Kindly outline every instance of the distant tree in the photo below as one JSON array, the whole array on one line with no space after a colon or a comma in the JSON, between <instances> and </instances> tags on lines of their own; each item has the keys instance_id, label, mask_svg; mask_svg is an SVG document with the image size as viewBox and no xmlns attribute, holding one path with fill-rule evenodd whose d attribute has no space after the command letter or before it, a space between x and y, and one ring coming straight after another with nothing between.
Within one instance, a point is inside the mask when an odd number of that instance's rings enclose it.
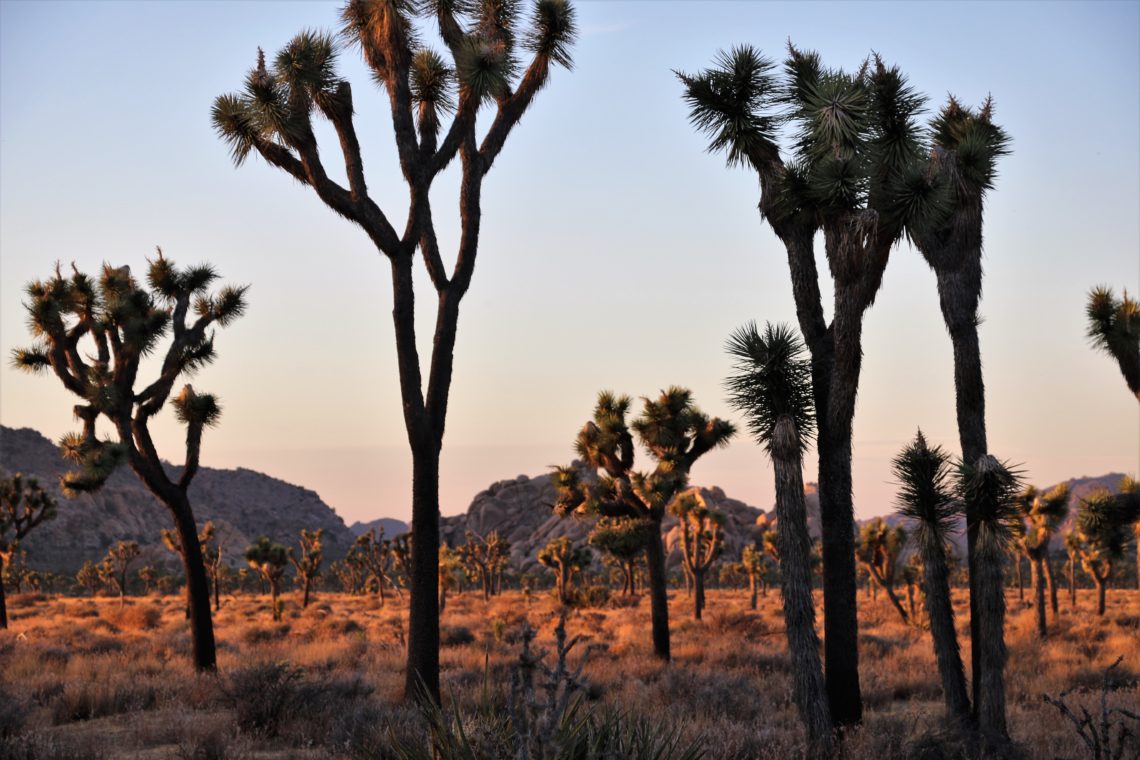
<instances>
[{"instance_id":1,"label":"distant tree","mask_svg":"<svg viewBox=\"0 0 1140 760\"><path fill-rule=\"evenodd\" d=\"M903 526L889 527L880 517L861 526L856 545L856 558L866 569L871 582L883 589L905 624L910 622L908 615L894 591L894 582L897 567L907 540L907 535Z\"/></svg>"},{"instance_id":2,"label":"distant tree","mask_svg":"<svg viewBox=\"0 0 1140 760\"><path fill-rule=\"evenodd\" d=\"M807 527L807 512L802 476L803 454L815 430L810 365L803 355L803 345L790 327L767 325L763 334L751 323L732 334L727 349L734 361L732 374L726 382L731 404L745 415L750 432L771 459L775 473L777 533L776 537L787 638L793 666L793 697L807 732L810 757L827 757L833 742L833 725L821 666L812 592L811 569L812 542Z\"/></svg>"},{"instance_id":3,"label":"distant tree","mask_svg":"<svg viewBox=\"0 0 1140 760\"><path fill-rule=\"evenodd\" d=\"M1132 504L1130 508L1138 517L1133 524L1134 541L1136 553L1137 586L1140 590L1140 503L1140 481L1130 476L1125 476L1119 484L1119 498L1127 504Z\"/></svg>"},{"instance_id":4,"label":"distant tree","mask_svg":"<svg viewBox=\"0 0 1140 760\"><path fill-rule=\"evenodd\" d=\"M742 569L749 579L750 599L750 606L753 610L757 609L758 595L758 588L762 586L762 590L765 595L767 590L766 584L767 560L764 552L758 543L746 545L743 549L741 563Z\"/></svg>"},{"instance_id":5,"label":"distant tree","mask_svg":"<svg viewBox=\"0 0 1140 760\"><path fill-rule=\"evenodd\" d=\"M484 601L488 601L494 590L496 574L501 572L501 568L509 559L509 543L504 540L497 531L491 531L485 536L480 536L469 529L465 535L465 544L458 549L460 556L469 576L481 584Z\"/></svg>"},{"instance_id":6,"label":"distant tree","mask_svg":"<svg viewBox=\"0 0 1140 760\"><path fill-rule=\"evenodd\" d=\"M411 533L406 532L394 536L391 540L391 549L393 556L395 569L406 585L410 581L412 569L413 542ZM402 581L397 580L397 584Z\"/></svg>"},{"instance_id":7,"label":"distant tree","mask_svg":"<svg viewBox=\"0 0 1140 760\"><path fill-rule=\"evenodd\" d=\"M1125 292L1121 299L1117 299L1112 289L1104 286L1098 286L1089 291L1086 312L1088 323L1087 334L1094 347L1115 359L1131 392L1140 400L1140 304Z\"/></svg>"},{"instance_id":8,"label":"distant tree","mask_svg":"<svg viewBox=\"0 0 1140 760\"><path fill-rule=\"evenodd\" d=\"M915 598L915 588L921 581L922 565L918 555L912 554L899 570L899 577L906 588L908 617L912 624L918 619Z\"/></svg>"},{"instance_id":9,"label":"distant tree","mask_svg":"<svg viewBox=\"0 0 1140 760\"><path fill-rule=\"evenodd\" d=\"M563 605L571 604L570 592L574 577L592 563L592 552L586 546L574 546L568 537L561 537L549 541L537 554L538 562L554 571L559 602Z\"/></svg>"},{"instance_id":10,"label":"distant tree","mask_svg":"<svg viewBox=\"0 0 1140 760\"><path fill-rule=\"evenodd\" d=\"M661 523L672 500L688 487L690 469L701 456L715 448L726 445L736 430L729 422L707 416L695 406L690 390L672 386L655 399L643 399L643 414L628 424L626 419L632 403L628 396L617 396L607 390L599 394L593 417L579 432L576 442L577 452L589 467L602 473L596 482L586 482L573 467L556 468L553 478L557 493L555 512L560 515L581 514L649 520L652 526L646 547L650 589L652 633L655 656L666 661L670 659L668 611L664 544L661 535ZM652 472L641 472L634 469L634 433L656 463Z\"/></svg>"},{"instance_id":11,"label":"distant tree","mask_svg":"<svg viewBox=\"0 0 1140 760\"><path fill-rule=\"evenodd\" d=\"M125 605L125 596L128 590L128 576L130 565L141 555L138 543L134 541L118 541L109 548L107 554L97 568L104 585L113 589L118 594L121 606Z\"/></svg>"},{"instance_id":12,"label":"distant tree","mask_svg":"<svg viewBox=\"0 0 1140 760\"><path fill-rule=\"evenodd\" d=\"M148 424L170 398L175 382L215 360L213 325L226 327L245 312L245 287L225 286L212 295L209 289L218 276L209 265L179 269L159 251L148 270L149 291L140 287L127 267L115 268L105 265L97 282L77 270L66 279L57 266L54 278L30 283L26 289L31 329L38 342L29 348L13 351L15 365L30 371L52 370L67 389L84 400L74 410L84 429L61 439L61 451L80 468L62 477L65 496L98 490L120 464L126 462L170 513L180 536L188 548L183 557L190 602L194 665L200 671L215 669L216 657L208 585L188 490L198 471L203 430L218 423L221 411L215 396L197 393L188 383L172 401L177 419L186 426L186 459L180 475L172 481L152 441ZM137 387L143 359L151 356L168 333L172 339L157 364L159 377L141 389ZM115 439L99 440L95 423L102 416L114 427ZM80 343L90 337L91 352Z\"/></svg>"},{"instance_id":13,"label":"distant tree","mask_svg":"<svg viewBox=\"0 0 1140 760\"><path fill-rule=\"evenodd\" d=\"M56 502L39 484L36 478L26 478L18 473L8 478L0 478L0 580L5 575L5 563L11 559L17 549L17 544L36 527L46 521L54 518L56 514ZM0 581L0 629L6 629L8 625L6 602L2 579Z\"/></svg>"},{"instance_id":14,"label":"distant tree","mask_svg":"<svg viewBox=\"0 0 1140 760\"><path fill-rule=\"evenodd\" d=\"M375 581L381 605L386 604L386 588L390 585L401 599L403 592L393 578L393 567L395 560L392 541L384 537L384 527L372 529L358 536L346 560L358 563L363 569L365 577Z\"/></svg>"},{"instance_id":15,"label":"distant tree","mask_svg":"<svg viewBox=\"0 0 1140 760\"><path fill-rule=\"evenodd\" d=\"M268 537L262 536L255 543L248 546L244 553L244 557L249 566L268 584L272 599L272 613L274 621L280 621L282 617L282 606L279 600L279 592L280 584L288 565L288 549L280 544L273 543Z\"/></svg>"},{"instance_id":16,"label":"distant tree","mask_svg":"<svg viewBox=\"0 0 1140 760\"><path fill-rule=\"evenodd\" d=\"M86 590L94 597L103 586L103 579L99 571L98 565L90 560L87 559L76 574L76 579L79 585Z\"/></svg>"},{"instance_id":17,"label":"distant tree","mask_svg":"<svg viewBox=\"0 0 1140 760\"><path fill-rule=\"evenodd\" d=\"M460 302L470 286L479 242L482 183L512 131L549 79L553 66L570 67L576 25L574 9L567 0L536 0L527 30L517 2L380 2L376 0L349 0L342 11L343 35L359 47L368 68L387 93L400 168L410 194L407 223L401 236L368 192L356 130L351 86L336 74L336 45L331 35L302 31L282 50L269 68L261 51L241 94L224 95L214 100L213 123L239 166L253 152L311 189L335 212L358 225L392 265L395 329L403 410L413 461L413 531L418 541L412 576L405 697L411 699L422 689L438 703L439 627L437 601L439 530L438 470L450 387ZM449 277L440 250L431 203L432 183L459 154L459 251ZM426 395L416 341L412 265L418 249L439 302ZM326 171L313 125L314 116L327 120L336 131L343 156L347 189ZM453 62L419 42L416 17L435 23ZM495 114L487 129L476 129L477 115L487 105ZM518 55L519 47L533 54L524 70ZM443 122L453 112L451 126Z\"/></svg>"},{"instance_id":18,"label":"distant tree","mask_svg":"<svg viewBox=\"0 0 1140 760\"><path fill-rule=\"evenodd\" d=\"M1077 562L1080 557L1081 540L1079 532L1075 527L1065 534L1064 541L1065 550L1068 557L1068 587L1070 599L1070 605L1072 609L1076 608L1077 601L1076 586L1076 570Z\"/></svg>"},{"instance_id":19,"label":"distant tree","mask_svg":"<svg viewBox=\"0 0 1140 760\"><path fill-rule=\"evenodd\" d=\"M364 582L365 571L361 563L353 560L352 548L343 561L333 562L330 566L330 571L336 576L340 583L343 591L351 595L357 595L362 593Z\"/></svg>"},{"instance_id":20,"label":"distant tree","mask_svg":"<svg viewBox=\"0 0 1140 760\"><path fill-rule=\"evenodd\" d=\"M23 587L36 577L36 573L30 569L27 563L27 550L23 548L19 541L12 541L9 545L0 578L0 585L8 584L16 594L22 593Z\"/></svg>"},{"instance_id":21,"label":"distant tree","mask_svg":"<svg viewBox=\"0 0 1140 760\"><path fill-rule=\"evenodd\" d=\"M313 584L321 575L323 529L312 531L302 529L300 533L300 554L299 558L292 548L289 549L289 560L295 570L297 581L303 588L303 598L302 609L307 608Z\"/></svg>"},{"instance_id":22,"label":"distant tree","mask_svg":"<svg viewBox=\"0 0 1140 760\"><path fill-rule=\"evenodd\" d=\"M447 546L442 546L440 551L439 568L439 582L440 594L439 607L441 616L445 609L447 591L458 586L458 576L462 568L462 559L457 551Z\"/></svg>"},{"instance_id":23,"label":"distant tree","mask_svg":"<svg viewBox=\"0 0 1140 760\"><path fill-rule=\"evenodd\" d=\"M155 587L158 574L155 568L150 565L145 565L137 571L138 578L143 584L143 591L144 595L149 595Z\"/></svg>"},{"instance_id":24,"label":"distant tree","mask_svg":"<svg viewBox=\"0 0 1140 760\"><path fill-rule=\"evenodd\" d=\"M636 591L636 570L638 561L644 553L654 527L650 520L626 517L602 517L595 524L588 537L589 544L614 559L622 568L623 584L622 593L632 596Z\"/></svg>"},{"instance_id":25,"label":"distant tree","mask_svg":"<svg viewBox=\"0 0 1140 760\"><path fill-rule=\"evenodd\" d=\"M896 503L899 515L911 521L913 535L923 567L922 577L925 605L943 689L947 712L961 722L970 718L970 703L956 629L950 590L949 536L953 521L961 509L951 482L950 456L939 446L930 447L922 433L918 431L914 441L906 446L892 461L892 470L899 487Z\"/></svg>"},{"instance_id":26,"label":"distant tree","mask_svg":"<svg viewBox=\"0 0 1140 760\"><path fill-rule=\"evenodd\" d=\"M1097 614L1102 616L1105 611L1107 581L1112 576L1113 563L1123 558L1125 545L1129 541L1132 524L1140 518L1140 500L1128 498L1131 494L1125 494L1123 498L1113 495L1106 489L1099 489L1081 500L1081 506L1077 514L1076 525L1080 542L1079 551L1084 569L1092 577L1098 593Z\"/></svg>"},{"instance_id":27,"label":"distant tree","mask_svg":"<svg viewBox=\"0 0 1140 760\"><path fill-rule=\"evenodd\" d=\"M700 621L705 603L705 578L707 572L719 555L723 538L724 514L708 508L700 496L686 491L674 499L670 506L670 513L678 517L681 540L682 562L693 580L694 590L694 618Z\"/></svg>"},{"instance_id":28,"label":"distant tree","mask_svg":"<svg viewBox=\"0 0 1140 760\"><path fill-rule=\"evenodd\" d=\"M1053 606L1053 615L1057 616L1056 591L1049 555L1049 544L1068 515L1070 491L1068 483L1063 483L1042 495L1034 486L1027 487L1020 499L1020 508L1023 521L1022 547L1031 564L1034 584L1037 632L1042 639L1048 636L1046 618L1046 585L1049 585Z\"/></svg>"}]
</instances>

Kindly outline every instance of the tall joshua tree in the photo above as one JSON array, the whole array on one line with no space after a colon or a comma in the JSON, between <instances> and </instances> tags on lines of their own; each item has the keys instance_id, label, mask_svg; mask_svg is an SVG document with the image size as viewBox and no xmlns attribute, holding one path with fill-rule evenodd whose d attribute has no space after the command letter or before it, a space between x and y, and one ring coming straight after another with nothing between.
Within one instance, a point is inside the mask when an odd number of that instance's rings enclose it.
<instances>
[{"instance_id":1,"label":"tall joshua tree","mask_svg":"<svg viewBox=\"0 0 1140 760\"><path fill-rule=\"evenodd\" d=\"M1046 585L1050 586L1056 616L1056 591L1052 578L1051 561L1049 557L1049 544L1068 514L1070 490L1068 483L1062 483L1042 495L1034 486L1027 487L1020 500L1021 514L1025 522L1022 543L1026 555L1031 563L1035 596L1037 633L1042 639L1048 636L1046 618Z\"/></svg>"},{"instance_id":2,"label":"tall joshua tree","mask_svg":"<svg viewBox=\"0 0 1140 760\"><path fill-rule=\"evenodd\" d=\"M695 75L680 74L693 125L711 138L709 150L726 153L729 165L755 170L760 181L760 213L785 246L800 329L810 353L816 419L824 580L826 677L832 714L839 725L861 721L851 463L853 418L861 368L863 321L879 290L891 250L908 226L933 216L940 199L921 184L925 148L916 118L924 103L897 67L887 67L877 55L863 62L855 74L824 67L818 54L789 47L782 78L774 74L775 63L747 45L721 54L713 67ZM814 250L814 237L822 230L834 296L832 321L825 320ZM781 156L780 126L789 121L790 156Z\"/></svg>"},{"instance_id":3,"label":"tall joshua tree","mask_svg":"<svg viewBox=\"0 0 1140 760\"><path fill-rule=\"evenodd\" d=\"M728 344L728 351L735 361L734 372L727 381L731 404L745 414L749 429L771 459L775 471L777 536L786 629L793 665L794 698L809 738L809 756L827 757L832 740L832 722L819 655L819 641L814 625L815 615L811 581L811 547L802 477L802 457L814 431L810 364L803 357L803 344L789 327L768 324L762 334L753 323L735 331Z\"/></svg>"},{"instance_id":4,"label":"tall joshua tree","mask_svg":"<svg viewBox=\"0 0 1140 760\"><path fill-rule=\"evenodd\" d=\"M1098 594L1097 615L1103 615L1105 611L1107 582L1111 576L1113 563L1123 558L1132 524L1140 520L1140 500L1131 497L1131 491L1122 497L1112 495L1105 489L1099 489L1083 499L1077 515L1076 525L1080 541L1079 551L1084 569L1093 579Z\"/></svg>"},{"instance_id":5,"label":"tall joshua tree","mask_svg":"<svg viewBox=\"0 0 1140 760\"><path fill-rule=\"evenodd\" d=\"M55 518L57 502L42 488L35 477L25 478L20 472L10 477L0 479L0 630L8 627L7 611L3 580L5 569L5 560L13 556L19 542L27 536L30 531L45 521Z\"/></svg>"},{"instance_id":6,"label":"tall joshua tree","mask_svg":"<svg viewBox=\"0 0 1140 760\"><path fill-rule=\"evenodd\" d=\"M400 167L410 197L405 230L398 232L368 192L354 118L351 84L336 75L336 44L331 36L303 31L281 50L270 67L261 53L241 92L215 99L212 122L239 165L253 152L307 186L333 211L358 225L391 264L394 301L393 313L404 419L413 460L413 532L416 537L412 576L405 697L414 697L422 686L429 698L439 702L438 535L438 478L460 302L470 286L478 248L482 184L506 140L558 64L569 69L576 27L574 10L567 0L536 0L528 28L524 29L518 2L434 0L420 3L403 0L349 0L342 11L342 37L361 50L366 64L387 93ZM436 235L430 193L434 181L458 154L460 163L460 240L453 270L448 274ZM419 250L437 298L436 329L425 392L415 333L413 261ZM348 187L331 178L323 165L313 125L314 116L325 118L337 131ZM420 43L416 23L436 23L450 59ZM477 116L486 107L494 112L489 128L477 130ZM532 55L524 70L519 59L520 48Z\"/></svg>"},{"instance_id":7,"label":"tall joshua tree","mask_svg":"<svg viewBox=\"0 0 1140 760\"><path fill-rule=\"evenodd\" d=\"M964 722L970 718L970 704L956 630L949 583L948 544L952 521L960 509L951 482L950 456L939 446L930 447L920 430L914 441L906 446L892 461L892 469L900 487L896 502L899 514L912 521L912 531L923 566L923 589L926 609L947 710L955 719Z\"/></svg>"},{"instance_id":8,"label":"tall joshua tree","mask_svg":"<svg viewBox=\"0 0 1140 760\"><path fill-rule=\"evenodd\" d=\"M583 426L576 439L576 451L588 466L602 473L596 482L586 482L574 467L557 467L553 476L557 494L555 513L565 516L570 514L643 519L651 524L645 545L650 587L652 634L655 656L666 661L670 659L667 582L661 524L671 501L688 486L689 472L697 460L707 452L727 444L735 431L730 422L706 416L693 402L690 390L672 386L655 399L644 398L642 414L631 422L626 422L632 402L629 396L618 396L606 390L599 394L592 419ZM657 464L651 472L642 472L634 469L634 434Z\"/></svg>"},{"instance_id":9,"label":"tall joshua tree","mask_svg":"<svg viewBox=\"0 0 1140 760\"><path fill-rule=\"evenodd\" d=\"M986 432L984 386L978 334L978 308L982 291L983 212L986 194L993 189L998 158L1009 153L1009 136L992 120L993 104L989 98L978 111L962 106L952 97L931 124L932 149L928 160L928 170L913 180L916 193L929 192L932 211L908 223L908 234L936 276L941 311L953 346L957 419L962 460L972 467L979 467L981 459L989 454ZM969 569L973 684L975 708L981 708L978 690L983 682L996 676L980 672L992 658L983 654L980 648L991 645L980 632L983 626L1002 635L1002 625L984 618L997 607L978 605L981 596L990 593L977 587L980 576L994 574L993 568L977 568L979 517L999 511L994 505L964 504L967 522L967 564ZM997 725L981 726L1004 734L1004 715Z\"/></svg>"},{"instance_id":10,"label":"tall joshua tree","mask_svg":"<svg viewBox=\"0 0 1140 760\"><path fill-rule=\"evenodd\" d=\"M272 615L274 621L280 621L282 617L282 606L279 601L279 592L280 584L288 565L288 549L282 545L272 542L268 537L262 536L254 543L248 546L243 555L250 568L257 572L268 585L271 593Z\"/></svg>"},{"instance_id":11,"label":"tall joshua tree","mask_svg":"<svg viewBox=\"0 0 1140 760\"><path fill-rule=\"evenodd\" d=\"M301 529L299 542L300 556L296 554L292 548L289 549L289 560L294 568L297 580L303 588L303 598L302 609L307 608L313 584L321 575L323 529L312 531Z\"/></svg>"},{"instance_id":12,"label":"tall joshua tree","mask_svg":"<svg viewBox=\"0 0 1140 760\"><path fill-rule=\"evenodd\" d=\"M1121 299L1117 299L1112 289L1104 286L1098 286L1089 291L1086 312L1088 323L1087 335L1095 348L1104 352L1116 360L1130 390L1140 401L1140 304L1125 292Z\"/></svg>"},{"instance_id":13,"label":"tall joshua tree","mask_svg":"<svg viewBox=\"0 0 1140 760\"><path fill-rule=\"evenodd\" d=\"M188 489L198 471L203 430L218 423L221 410L216 398L185 385L172 402L177 419L186 426L186 463L175 478L167 472L152 439L148 424L170 398L175 382L214 361L214 326L226 327L245 312L245 287L228 286L209 292L218 275L209 265L179 269L160 252L149 264L147 289L141 288L127 267L105 267L97 281L75 269L66 279L57 267L54 277L27 285L29 322L37 342L32 347L13 351L14 365L30 371L51 370L68 390L83 400L73 410L83 425L83 432L66 435L60 442L61 451L79 468L61 477L65 496L98 490L118 466L125 461L170 513L184 548L183 559L187 580L194 665L199 670L213 670L217 665L208 584ZM142 359L153 355L166 335L172 337L159 365L159 375L148 385L138 388ZM114 438L99 440L95 423L103 416L114 429Z\"/></svg>"},{"instance_id":14,"label":"tall joshua tree","mask_svg":"<svg viewBox=\"0 0 1140 760\"><path fill-rule=\"evenodd\" d=\"M708 507L698 493L686 492L677 497L670 507L670 513L678 517L682 552L682 561L693 580L694 592L694 618L701 621L705 600L705 576L719 554L723 537L724 515Z\"/></svg>"}]
</instances>

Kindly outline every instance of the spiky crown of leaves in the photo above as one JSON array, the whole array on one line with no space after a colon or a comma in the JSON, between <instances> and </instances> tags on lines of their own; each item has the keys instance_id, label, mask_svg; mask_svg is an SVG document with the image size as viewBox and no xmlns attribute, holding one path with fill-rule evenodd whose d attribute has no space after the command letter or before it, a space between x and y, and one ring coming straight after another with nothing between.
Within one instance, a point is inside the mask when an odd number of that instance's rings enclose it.
<instances>
[{"instance_id":1,"label":"spiky crown of leaves","mask_svg":"<svg viewBox=\"0 0 1140 760\"><path fill-rule=\"evenodd\" d=\"M953 520L961 509L953 489L950 455L940 446L930 447L920 429L913 442L907 445L892 461L892 470L899 485L899 491L896 497L896 506L899 514L914 521L915 532L920 542L930 541L932 546L942 546L945 542Z\"/></svg>"}]
</instances>

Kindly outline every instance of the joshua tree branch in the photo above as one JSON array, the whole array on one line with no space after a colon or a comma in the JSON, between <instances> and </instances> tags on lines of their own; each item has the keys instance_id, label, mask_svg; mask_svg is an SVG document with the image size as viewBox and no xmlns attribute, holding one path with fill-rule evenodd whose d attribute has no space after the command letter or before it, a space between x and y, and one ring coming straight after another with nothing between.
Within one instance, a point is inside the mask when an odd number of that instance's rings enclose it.
<instances>
[{"instance_id":1,"label":"joshua tree branch","mask_svg":"<svg viewBox=\"0 0 1140 760\"><path fill-rule=\"evenodd\" d=\"M550 59L546 55L536 54L523 76L516 91L500 99L498 112L480 147L479 154L483 161L482 173L489 171L495 159L501 150L510 132L517 123L537 92L544 86L549 75Z\"/></svg>"}]
</instances>

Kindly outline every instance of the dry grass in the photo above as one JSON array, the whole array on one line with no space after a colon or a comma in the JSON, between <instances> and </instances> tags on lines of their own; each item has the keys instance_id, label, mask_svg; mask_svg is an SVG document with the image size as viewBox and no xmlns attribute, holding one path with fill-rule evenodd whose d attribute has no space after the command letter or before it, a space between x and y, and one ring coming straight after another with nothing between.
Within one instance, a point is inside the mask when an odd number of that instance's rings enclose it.
<instances>
[{"instance_id":1,"label":"dry grass","mask_svg":"<svg viewBox=\"0 0 1140 760\"><path fill-rule=\"evenodd\" d=\"M267 597L243 596L227 600L216 619L221 677L195 676L188 662L189 638L180 597L136 598L120 609L117 600L18 596L10 602L12 628L0 637L0 755L44 758L385 757L393 737L423 735L417 715L400 705L407 608L393 600L381 608L375 599L325 593L305 611L287 597L284 622L272 623ZM711 591L704 622L693 622L684 592L671 592L674 663L665 667L650 657L648 603L574 611L566 624L571 634L586 633L598 647L586 670L590 700L675 726L689 739L699 738L709 758L784 758L797 756L803 737L790 696L790 678L778 593L769 594L755 613L747 609L747 591ZM1121 655L1127 685L1110 696L1120 705L1140 704L1140 592L1113 590L1105 617L1094 616L1092 592L1084 592L1074 613L1065 602L1046 642L1037 640L1031 611L1010 594L1008 690L1011 735L1029 757L1083 757L1074 733L1041 698L1076 684L1097 689L1103 670ZM904 626L884 599L875 603L861 595L861 678L867 712L865 725L848 738L846 757L881 759L905 755L941 726L942 700L928 632ZM485 604L477 593L450 597L443 623L443 687L468 709L501 710L522 626L527 622L539 630L539 644L549 642L559 614L551 596L508 593ZM964 653L969 656L963 596L955 598Z\"/></svg>"}]
</instances>

